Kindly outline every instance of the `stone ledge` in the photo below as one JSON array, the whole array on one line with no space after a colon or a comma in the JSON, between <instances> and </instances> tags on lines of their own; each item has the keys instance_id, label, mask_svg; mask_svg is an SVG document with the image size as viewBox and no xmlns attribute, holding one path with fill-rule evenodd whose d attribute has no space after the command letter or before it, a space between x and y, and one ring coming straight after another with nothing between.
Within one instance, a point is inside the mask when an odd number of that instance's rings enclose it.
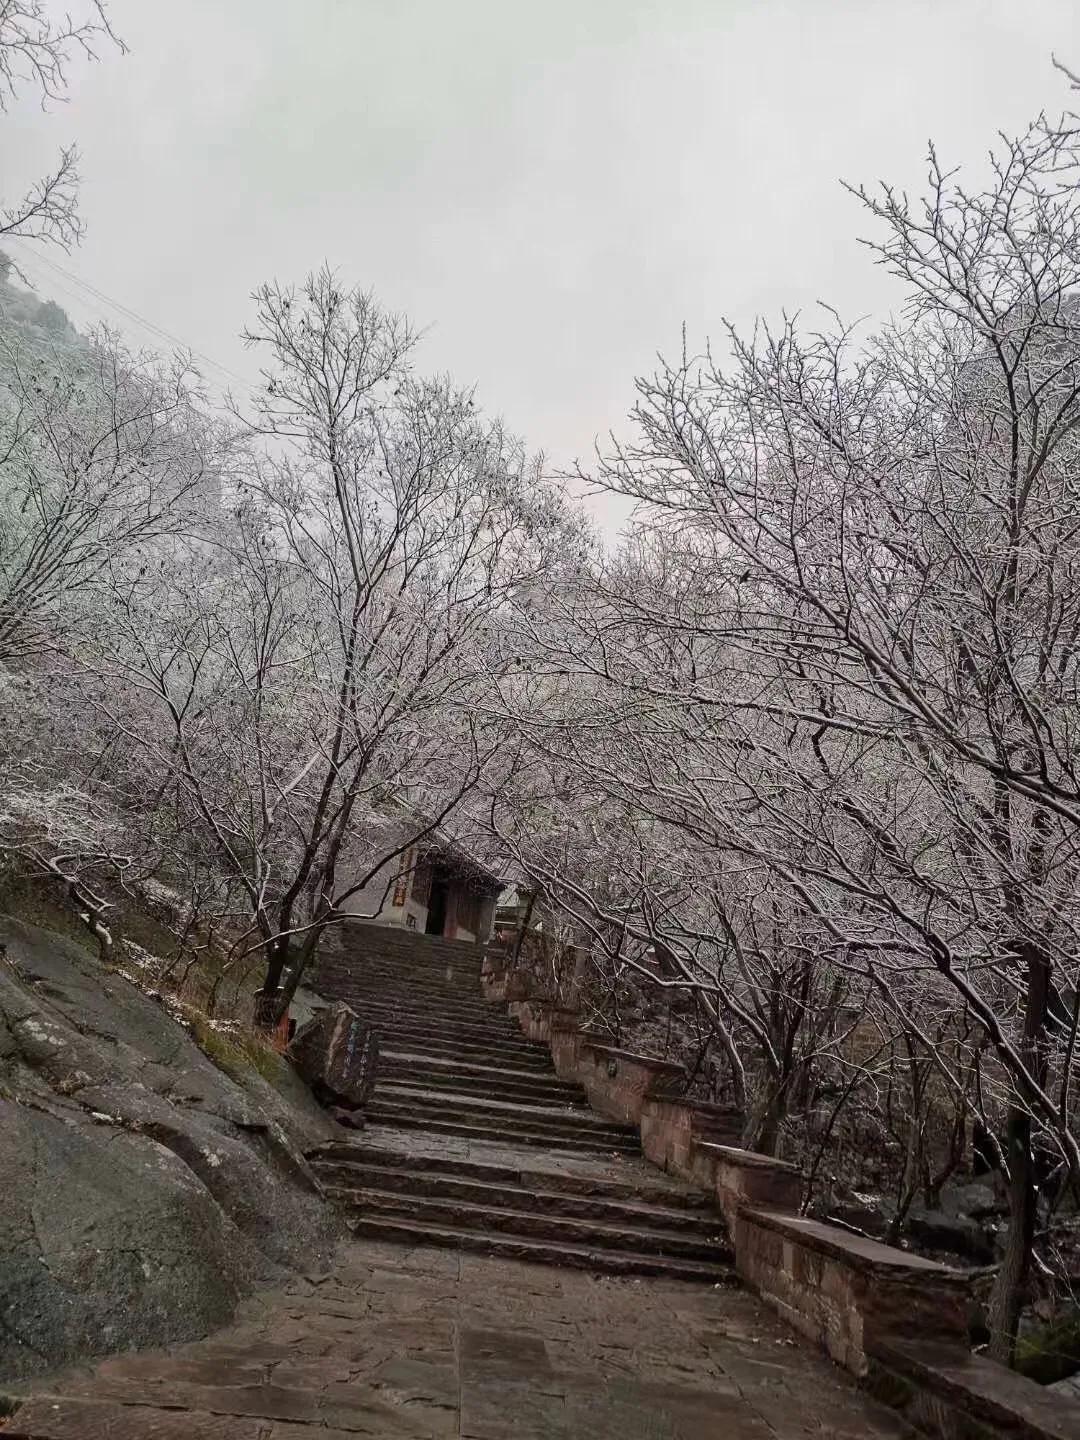
<instances>
[{"instance_id":1,"label":"stone ledge","mask_svg":"<svg viewBox=\"0 0 1080 1440\"><path fill-rule=\"evenodd\" d=\"M737 1147L715 1142L702 1140L696 1142L696 1147L716 1159L741 1168L785 1174L801 1177L801 1172L797 1166L792 1163Z\"/></svg>"},{"instance_id":2,"label":"stone ledge","mask_svg":"<svg viewBox=\"0 0 1080 1440\"><path fill-rule=\"evenodd\" d=\"M642 1055L619 1048L588 1040L583 1048L597 1055L625 1062L657 1074L664 1073L674 1076L685 1075L685 1068L680 1063ZM678 1103L682 1103L679 1097L670 1097Z\"/></svg>"},{"instance_id":3,"label":"stone ledge","mask_svg":"<svg viewBox=\"0 0 1080 1440\"><path fill-rule=\"evenodd\" d=\"M733 1116L721 1108L681 1097L665 1090L653 1074L649 1086L645 1093L638 1121L644 1153L653 1163L701 1186L711 1193L714 1189L715 1161L695 1155L697 1145L717 1136L717 1121L722 1118L730 1126ZM765 1202L773 1201L774 1196L767 1194L756 1198Z\"/></svg>"},{"instance_id":4,"label":"stone ledge","mask_svg":"<svg viewBox=\"0 0 1080 1440\"><path fill-rule=\"evenodd\" d=\"M786 1162L740 1148L702 1138L695 1141L690 1153L690 1174L714 1195L730 1227L734 1228L740 1215L757 1212L799 1220L798 1209L802 1192L802 1176L798 1168Z\"/></svg>"},{"instance_id":5,"label":"stone ledge","mask_svg":"<svg viewBox=\"0 0 1080 1440\"><path fill-rule=\"evenodd\" d=\"M762 1207L745 1209L742 1217L804 1247L836 1260L861 1273L900 1276L906 1273L945 1283L960 1290L967 1290L966 1274L932 1260L887 1246L877 1241L852 1234L837 1227L788 1211ZM772 1165L785 1164L773 1161Z\"/></svg>"},{"instance_id":6,"label":"stone ledge","mask_svg":"<svg viewBox=\"0 0 1080 1440\"><path fill-rule=\"evenodd\" d=\"M592 1106L603 1114L622 1123L641 1127L644 1107L658 1080L674 1078L685 1073L682 1067L672 1062L640 1055L607 1044L583 1032L578 1055L578 1080L585 1088Z\"/></svg>"},{"instance_id":7,"label":"stone ledge","mask_svg":"<svg viewBox=\"0 0 1080 1440\"><path fill-rule=\"evenodd\" d=\"M574 1031L580 1030L580 1012L569 1007L559 1006L552 1009L550 1019L551 1030Z\"/></svg>"},{"instance_id":8,"label":"stone ledge","mask_svg":"<svg viewBox=\"0 0 1080 1440\"><path fill-rule=\"evenodd\" d=\"M919 1426L944 1440L964 1440L989 1434L1014 1437L1018 1440L1075 1440L1080 1434L1080 1404L1050 1393L1031 1380L979 1356L971 1355L964 1347L933 1340L880 1336L868 1339L866 1348L869 1360L868 1388Z\"/></svg>"},{"instance_id":9,"label":"stone ledge","mask_svg":"<svg viewBox=\"0 0 1080 1440\"><path fill-rule=\"evenodd\" d=\"M711 1119L732 1120L737 1120L741 1128L743 1121L743 1113L728 1105L692 1098L687 1098L672 1094L671 1098L687 1106L697 1115ZM657 1098L665 1098L664 1093L660 1092Z\"/></svg>"},{"instance_id":10,"label":"stone ledge","mask_svg":"<svg viewBox=\"0 0 1080 1440\"><path fill-rule=\"evenodd\" d=\"M738 1273L797 1329L825 1349L837 1362L861 1378L870 1369L866 1345L870 1336L935 1336L948 1346L962 1346L966 1340L969 1279L965 1274L795 1214L791 1209L751 1208L725 1188L722 1176L717 1187L723 1207L727 1198ZM761 1172L739 1171L741 1177Z\"/></svg>"}]
</instances>

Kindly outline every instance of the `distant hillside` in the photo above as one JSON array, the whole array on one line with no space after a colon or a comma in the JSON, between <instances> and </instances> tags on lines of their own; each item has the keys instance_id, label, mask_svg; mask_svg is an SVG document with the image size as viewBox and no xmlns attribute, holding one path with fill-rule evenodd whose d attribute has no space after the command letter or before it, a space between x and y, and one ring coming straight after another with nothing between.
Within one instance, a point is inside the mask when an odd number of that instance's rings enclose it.
<instances>
[{"instance_id":1,"label":"distant hillside","mask_svg":"<svg viewBox=\"0 0 1080 1440\"><path fill-rule=\"evenodd\" d=\"M25 339L52 346L82 347L86 343L63 309L51 299L44 299L34 292L17 283L13 264L9 257L0 250L0 334L7 335L17 333Z\"/></svg>"}]
</instances>

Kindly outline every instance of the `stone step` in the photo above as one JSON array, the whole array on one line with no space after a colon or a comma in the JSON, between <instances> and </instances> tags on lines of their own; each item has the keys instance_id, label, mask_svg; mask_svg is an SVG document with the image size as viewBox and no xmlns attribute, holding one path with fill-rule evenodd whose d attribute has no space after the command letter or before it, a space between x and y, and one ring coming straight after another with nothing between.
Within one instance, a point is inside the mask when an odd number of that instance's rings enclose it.
<instances>
[{"instance_id":1,"label":"stone step","mask_svg":"<svg viewBox=\"0 0 1080 1440\"><path fill-rule=\"evenodd\" d=\"M366 967L397 970L425 975L443 973L448 969L458 973L479 975L484 959L474 947L454 948L431 945L420 947L404 948L384 945L380 947L346 947L334 952L328 950L320 958L320 966L331 971L350 971Z\"/></svg>"},{"instance_id":2,"label":"stone step","mask_svg":"<svg viewBox=\"0 0 1080 1440\"><path fill-rule=\"evenodd\" d=\"M507 1044L516 1047L546 1049L527 1039L517 1027L504 1023L487 1023L456 1018L437 1008L412 1010L406 1002L381 1002L372 1005L354 997L345 1000L366 1022L379 1026L406 1027L470 1041L485 1043Z\"/></svg>"},{"instance_id":3,"label":"stone step","mask_svg":"<svg viewBox=\"0 0 1080 1440\"><path fill-rule=\"evenodd\" d=\"M423 1197L376 1189L345 1190L334 1187L330 1193L356 1210L358 1218L386 1217L434 1225L439 1227L570 1244L711 1263L731 1263L731 1247L722 1244L722 1235L703 1237L688 1236L644 1225L628 1226L466 1202L444 1197Z\"/></svg>"},{"instance_id":4,"label":"stone step","mask_svg":"<svg viewBox=\"0 0 1080 1440\"><path fill-rule=\"evenodd\" d=\"M404 1019L421 1024L431 1024L435 1019L441 1027L451 1025L495 1035L523 1038L519 1027L504 1016L495 1016L444 1005L440 1002L421 1000L409 994L394 995L385 993L358 992L351 989L340 998L366 1017L377 1014Z\"/></svg>"},{"instance_id":5,"label":"stone step","mask_svg":"<svg viewBox=\"0 0 1080 1440\"><path fill-rule=\"evenodd\" d=\"M386 995L407 991L414 995L429 995L475 1011L495 1008L488 1005L480 991L480 980L474 976L440 972L436 975L411 975L407 973L369 969L351 969L347 971L320 972L320 982L324 985L335 985L345 989L364 989Z\"/></svg>"},{"instance_id":6,"label":"stone step","mask_svg":"<svg viewBox=\"0 0 1080 1440\"><path fill-rule=\"evenodd\" d=\"M384 947L379 948L353 949L337 954L326 954L321 963L322 970L332 973L355 973L366 969L415 975L421 978L439 979L447 974L479 979L484 959L473 949L467 948L462 951L426 946L423 951Z\"/></svg>"},{"instance_id":7,"label":"stone step","mask_svg":"<svg viewBox=\"0 0 1080 1440\"><path fill-rule=\"evenodd\" d=\"M481 998L462 997L461 985L472 986L472 981L453 981L444 986L434 986L412 982L406 977L376 977L357 974L332 979L320 978L319 989L341 998L354 997L358 1000L365 997L395 1001L408 996L414 1003L441 1007L445 1005L478 1016L492 1013L492 1007L486 1006ZM495 1010L494 1018L507 1019L506 1012Z\"/></svg>"},{"instance_id":8,"label":"stone step","mask_svg":"<svg viewBox=\"0 0 1080 1440\"><path fill-rule=\"evenodd\" d=\"M642 1226L651 1230L726 1244L724 1221L719 1214L705 1208L678 1207L621 1194L615 1197L542 1188L545 1176L533 1176L528 1184L468 1177L436 1169L430 1170L328 1158L314 1161L315 1171L327 1189L345 1198L370 1191L451 1201L461 1205L473 1205L588 1222L597 1222L627 1229Z\"/></svg>"},{"instance_id":9,"label":"stone step","mask_svg":"<svg viewBox=\"0 0 1080 1440\"><path fill-rule=\"evenodd\" d=\"M371 954L367 956L356 955L345 959L333 958L320 967L319 974L335 978L372 976L411 980L417 983L444 986L450 983L480 981L481 964L450 956L440 960L417 962L403 956L384 956ZM479 992L462 989L458 991L463 999L481 999Z\"/></svg>"},{"instance_id":10,"label":"stone step","mask_svg":"<svg viewBox=\"0 0 1080 1440\"><path fill-rule=\"evenodd\" d=\"M334 991L344 998L353 997L358 1003L363 998L375 1003L398 1003L404 1001L420 1006L426 1006L458 1012L493 1023L511 1026L517 1024L504 1008L492 1006L478 996L462 995L459 983L455 981L445 987L434 987L416 984L403 977L373 977L358 975L333 982Z\"/></svg>"},{"instance_id":11,"label":"stone step","mask_svg":"<svg viewBox=\"0 0 1080 1440\"><path fill-rule=\"evenodd\" d=\"M710 1262L591 1247L585 1245L539 1240L447 1226L439 1226L397 1217L361 1217L350 1222L350 1228L356 1235L413 1245L424 1244L464 1249L484 1254L567 1268L585 1269L608 1274L662 1277L717 1285L738 1283L732 1266L724 1262Z\"/></svg>"},{"instance_id":12,"label":"stone step","mask_svg":"<svg viewBox=\"0 0 1080 1440\"><path fill-rule=\"evenodd\" d=\"M578 1097L583 1095L582 1089L570 1080L560 1080L551 1065L544 1070L535 1066L520 1066L511 1058L488 1061L476 1061L461 1057L458 1053L434 1054L423 1051L409 1040L394 1040L386 1035L380 1035L380 1074L384 1073L381 1062L385 1059L390 1066L408 1066L417 1072L427 1070L434 1074L459 1074L484 1081L494 1094L501 1085L508 1081L542 1089L546 1086L567 1086Z\"/></svg>"},{"instance_id":13,"label":"stone step","mask_svg":"<svg viewBox=\"0 0 1080 1440\"><path fill-rule=\"evenodd\" d=\"M473 969L478 973L484 961L481 948L466 942L446 942L436 938L422 939L414 935L396 943L392 936L390 942L371 945L346 945L325 948L319 956L320 964L330 967L350 967L366 964L391 966L422 971L448 966Z\"/></svg>"},{"instance_id":14,"label":"stone step","mask_svg":"<svg viewBox=\"0 0 1080 1440\"><path fill-rule=\"evenodd\" d=\"M425 975L437 975L449 970L459 973L479 975L483 961L475 949L467 947L461 951L432 946L411 950L385 946L381 947L346 947L334 952L327 950L319 959L320 970L348 973L366 967L397 970Z\"/></svg>"},{"instance_id":15,"label":"stone step","mask_svg":"<svg viewBox=\"0 0 1080 1440\"><path fill-rule=\"evenodd\" d=\"M482 956L484 946L479 941L453 938L440 935L428 935L406 928L379 924L368 919L359 918L344 923L337 933L339 950L346 955L353 950L368 948L386 952L396 949L420 958L434 954L446 953Z\"/></svg>"},{"instance_id":16,"label":"stone step","mask_svg":"<svg viewBox=\"0 0 1080 1440\"><path fill-rule=\"evenodd\" d=\"M546 1045L538 1045L513 1031L481 1030L480 1025L463 1026L452 1024L443 1024L437 1015L413 1015L364 1008L359 1005L353 1009L381 1034L408 1036L412 1041L435 1040L444 1045L448 1040L467 1048L477 1046L484 1050L504 1050L517 1056L529 1056L552 1063L552 1054Z\"/></svg>"},{"instance_id":17,"label":"stone step","mask_svg":"<svg viewBox=\"0 0 1080 1440\"><path fill-rule=\"evenodd\" d=\"M422 979L403 974L380 974L358 970L331 976L319 976L319 985L325 988L332 986L337 990L391 996L408 993L421 1000L444 1001L480 1012L485 1008L499 1010L485 1002L481 993L473 993L474 988L479 992L479 980L472 977L449 976L444 980Z\"/></svg>"},{"instance_id":18,"label":"stone step","mask_svg":"<svg viewBox=\"0 0 1080 1440\"><path fill-rule=\"evenodd\" d=\"M478 1181L508 1187L524 1187L588 1198L598 1198L712 1212L712 1201L704 1191L651 1178L649 1171L635 1172L631 1180L617 1180L593 1173L559 1168L545 1168L539 1155L535 1166L524 1169L487 1160L467 1159L413 1150L393 1149L364 1138L329 1141L307 1152L312 1164L332 1163L336 1166L370 1165L417 1174L425 1174Z\"/></svg>"},{"instance_id":19,"label":"stone step","mask_svg":"<svg viewBox=\"0 0 1080 1440\"><path fill-rule=\"evenodd\" d=\"M553 1133L578 1133L585 1131L615 1138L638 1136L634 1128L621 1125L586 1108L567 1105L549 1106L427 1090L418 1084L411 1085L379 1078L371 1098L383 1106L389 1103L407 1105L439 1117L470 1120L480 1117L511 1125L520 1120L533 1126L542 1125Z\"/></svg>"},{"instance_id":20,"label":"stone step","mask_svg":"<svg viewBox=\"0 0 1080 1440\"><path fill-rule=\"evenodd\" d=\"M448 1042L429 1042L428 1048L421 1050L421 1044L414 1039L378 1031L381 1051L400 1054L406 1053L428 1059L444 1060L450 1063L459 1063L476 1068L502 1069L541 1079L557 1078L553 1066L536 1063L529 1056L521 1056L482 1047L463 1049Z\"/></svg>"},{"instance_id":21,"label":"stone step","mask_svg":"<svg viewBox=\"0 0 1080 1440\"><path fill-rule=\"evenodd\" d=\"M467 1022L446 1017L439 1011L413 1011L404 1006L383 1005L371 1006L355 999L347 1002L363 1020L377 1028L409 1030L418 1035L429 1034L475 1044L504 1046L525 1052L538 1049L541 1054L549 1054L546 1047L538 1047L515 1028Z\"/></svg>"},{"instance_id":22,"label":"stone step","mask_svg":"<svg viewBox=\"0 0 1080 1440\"><path fill-rule=\"evenodd\" d=\"M551 1066L550 1052L544 1047L538 1047L527 1041L519 1034L475 1031L464 1035L452 1026L443 1026L435 1016L419 1017L365 1009L361 1006L352 1006L364 1021L384 1036L399 1036L420 1047L429 1042L445 1045L450 1042L465 1049L478 1048L504 1052L510 1058L515 1056L541 1061Z\"/></svg>"},{"instance_id":23,"label":"stone step","mask_svg":"<svg viewBox=\"0 0 1080 1440\"><path fill-rule=\"evenodd\" d=\"M357 1008L406 1009L411 1013L436 1014L474 1024L516 1031L516 1024L504 1013L494 1012L490 1009L466 1003L457 1003L442 995L423 992L408 986L391 984L366 984L353 981L334 987L334 996Z\"/></svg>"},{"instance_id":24,"label":"stone step","mask_svg":"<svg viewBox=\"0 0 1080 1440\"><path fill-rule=\"evenodd\" d=\"M539 1086L554 1085L572 1090L577 1094L583 1093L583 1088L574 1082L560 1079L550 1065L547 1073L539 1073L533 1069L520 1067L512 1063L501 1065L475 1063L457 1058L430 1054L386 1041L382 1047L382 1054L415 1064L423 1064L440 1073L470 1075L496 1086L506 1079ZM530 1058L535 1058L532 1053L528 1052Z\"/></svg>"},{"instance_id":25,"label":"stone step","mask_svg":"<svg viewBox=\"0 0 1080 1440\"><path fill-rule=\"evenodd\" d=\"M384 1048L380 1053L378 1072L380 1079L421 1085L427 1089L445 1090L460 1094L495 1095L502 1099L553 1105L585 1104L585 1094L581 1087L548 1076L487 1068L487 1074L451 1062L447 1065L441 1065L431 1058L404 1055Z\"/></svg>"},{"instance_id":26,"label":"stone step","mask_svg":"<svg viewBox=\"0 0 1080 1440\"><path fill-rule=\"evenodd\" d=\"M598 1154L616 1153L640 1153L640 1147L636 1139L609 1139L598 1135L553 1133L550 1129L520 1123L512 1125L480 1119L473 1121L436 1117L426 1110L418 1110L395 1104L386 1106L374 1098L366 1108L365 1114L368 1121L401 1129L428 1131L435 1134L452 1135L510 1146L524 1146Z\"/></svg>"},{"instance_id":27,"label":"stone step","mask_svg":"<svg viewBox=\"0 0 1080 1440\"><path fill-rule=\"evenodd\" d=\"M555 1075L549 1055L528 1050L493 1045L467 1044L425 1033L417 1033L399 1027L375 1025L375 1029L380 1039L380 1048L417 1053L463 1061L468 1064L521 1068L537 1074Z\"/></svg>"},{"instance_id":28,"label":"stone step","mask_svg":"<svg viewBox=\"0 0 1080 1440\"><path fill-rule=\"evenodd\" d=\"M480 994L473 994L462 988L462 982L456 979L440 983L429 980L421 980L408 975L365 971L359 971L332 977L332 982L355 993L391 996L409 994L421 1000L428 999L448 1002L453 1006L479 1013L488 1013L505 1018L506 1012L486 1002Z\"/></svg>"},{"instance_id":29,"label":"stone step","mask_svg":"<svg viewBox=\"0 0 1080 1440\"><path fill-rule=\"evenodd\" d=\"M414 930L376 924L367 919L347 923L337 932L334 943L327 948L326 954L333 959L371 953L382 955L400 954L416 963L428 963L432 958L447 956L474 959L478 965L483 957L483 945L477 941L453 939L443 936L421 934Z\"/></svg>"}]
</instances>

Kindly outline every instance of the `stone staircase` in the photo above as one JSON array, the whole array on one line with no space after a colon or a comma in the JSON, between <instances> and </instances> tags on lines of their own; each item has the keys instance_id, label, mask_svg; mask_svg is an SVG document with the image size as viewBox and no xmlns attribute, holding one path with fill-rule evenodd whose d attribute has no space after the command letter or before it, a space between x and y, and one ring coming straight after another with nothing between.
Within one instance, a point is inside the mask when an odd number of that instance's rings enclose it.
<instances>
[{"instance_id":1,"label":"stone staircase","mask_svg":"<svg viewBox=\"0 0 1080 1440\"><path fill-rule=\"evenodd\" d=\"M619 1274L658 1275L716 1283L730 1279L730 1252L722 1221L703 1196L676 1185L641 1161L637 1132L593 1113L581 1088L556 1077L546 1047L528 1042L507 1015L483 1000L480 990L481 947L382 927L350 925L321 959L314 987L327 998L344 1000L380 1032L380 1061L363 1136L321 1147L311 1158L330 1193L350 1210L355 1234L401 1242L449 1245L484 1253Z\"/></svg>"},{"instance_id":2,"label":"stone staircase","mask_svg":"<svg viewBox=\"0 0 1080 1440\"><path fill-rule=\"evenodd\" d=\"M401 1153L372 1143L344 1143L322 1147L312 1158L328 1193L353 1211L352 1231L359 1235L403 1242L447 1245L491 1255L614 1274L662 1276L715 1283L731 1281L730 1254L720 1218L697 1195L645 1190L590 1178L519 1170L507 1165Z\"/></svg>"},{"instance_id":3,"label":"stone staircase","mask_svg":"<svg viewBox=\"0 0 1080 1440\"><path fill-rule=\"evenodd\" d=\"M637 1132L596 1116L587 1106L583 1091L556 1078L546 1048L527 1041L507 1015L495 1012L481 997L479 977L482 952L480 946L426 937L385 927L355 926L346 932L346 944L320 963L316 986L325 997L343 1000L379 1031L380 1055L376 1085L365 1112L369 1123L519 1146L524 1145L583 1153L639 1152Z\"/></svg>"}]
</instances>

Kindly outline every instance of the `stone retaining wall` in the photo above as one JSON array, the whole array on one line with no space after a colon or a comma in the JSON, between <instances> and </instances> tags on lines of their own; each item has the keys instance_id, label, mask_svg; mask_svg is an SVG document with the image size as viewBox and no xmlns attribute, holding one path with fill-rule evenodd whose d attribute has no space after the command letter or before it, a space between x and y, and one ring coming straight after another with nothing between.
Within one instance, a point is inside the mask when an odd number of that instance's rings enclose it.
<instances>
[{"instance_id":1,"label":"stone retaining wall","mask_svg":"<svg viewBox=\"0 0 1080 1440\"><path fill-rule=\"evenodd\" d=\"M710 1191L714 1188L712 1169L702 1165L698 1151L721 1139L728 1142L737 1141L741 1131L741 1117L734 1111L715 1105L690 1101L665 1093L655 1087L645 1095L638 1121L643 1152L655 1164Z\"/></svg>"},{"instance_id":2,"label":"stone retaining wall","mask_svg":"<svg viewBox=\"0 0 1080 1440\"><path fill-rule=\"evenodd\" d=\"M587 1040L580 1047L576 1079L585 1089L593 1108L612 1119L631 1125L640 1125L644 1108L654 1088L665 1083L686 1078L684 1068L678 1064L639 1055L592 1040Z\"/></svg>"},{"instance_id":3,"label":"stone retaining wall","mask_svg":"<svg viewBox=\"0 0 1080 1440\"><path fill-rule=\"evenodd\" d=\"M742 1278L794 1327L824 1348L837 1363L862 1378L869 1368L867 1346L870 1338L895 1333L937 1336L966 1349L968 1286L964 1276L941 1265L818 1222L789 1209L738 1208L732 1230L737 1268Z\"/></svg>"},{"instance_id":4,"label":"stone retaining wall","mask_svg":"<svg viewBox=\"0 0 1080 1440\"><path fill-rule=\"evenodd\" d=\"M943 1345L937 1340L888 1335L868 1341L869 1369L865 1386L880 1399L897 1410L920 1432L947 1440L995 1440L1004 1436L1014 1440L1075 1440L1080 1433L1080 1407L1011 1371L955 1345Z\"/></svg>"},{"instance_id":5,"label":"stone retaining wall","mask_svg":"<svg viewBox=\"0 0 1080 1440\"><path fill-rule=\"evenodd\" d=\"M526 1034L549 1045L557 1075L581 1084L599 1113L638 1126L647 1159L712 1194L727 1221L740 1277L791 1324L896 1408L925 1435L947 1440L1079 1440L1080 1407L1001 1367L971 1355L967 1342L969 1284L964 1273L801 1215L802 1178L795 1166L724 1143L738 1137L738 1117L726 1109L685 1100L673 1092L686 1073L678 1064L613 1048L581 1030L572 1012L553 1002L529 999L527 980L512 975L484 991L493 1001L506 1001Z\"/></svg>"}]
</instances>

